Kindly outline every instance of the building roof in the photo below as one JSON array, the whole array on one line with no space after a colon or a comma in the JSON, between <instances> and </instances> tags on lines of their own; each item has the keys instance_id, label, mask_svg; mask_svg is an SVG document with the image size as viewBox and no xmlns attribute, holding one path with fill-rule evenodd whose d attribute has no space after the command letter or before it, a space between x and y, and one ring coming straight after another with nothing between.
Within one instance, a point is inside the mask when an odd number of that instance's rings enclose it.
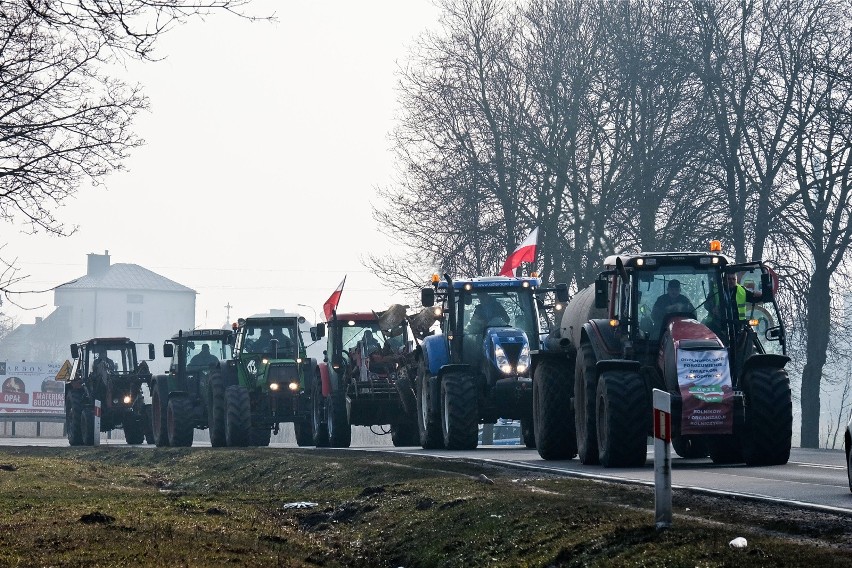
<instances>
[{"instance_id":1,"label":"building roof","mask_svg":"<svg viewBox=\"0 0 852 568\"><path fill-rule=\"evenodd\" d=\"M75 289L107 289L185 292L197 293L196 291L135 264L118 263L109 266L102 275L87 275L72 281L63 284L57 287L56 291Z\"/></svg>"}]
</instances>

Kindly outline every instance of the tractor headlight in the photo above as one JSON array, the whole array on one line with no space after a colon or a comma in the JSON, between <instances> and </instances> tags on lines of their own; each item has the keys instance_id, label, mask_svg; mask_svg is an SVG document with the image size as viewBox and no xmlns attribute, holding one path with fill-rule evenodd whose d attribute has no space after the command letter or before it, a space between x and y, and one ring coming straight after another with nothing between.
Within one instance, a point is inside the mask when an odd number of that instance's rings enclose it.
<instances>
[{"instance_id":1,"label":"tractor headlight","mask_svg":"<svg viewBox=\"0 0 852 568\"><path fill-rule=\"evenodd\" d=\"M297 391L299 388L299 383L297 382L293 382L289 383L288 387L290 391Z\"/></svg>"},{"instance_id":2,"label":"tractor headlight","mask_svg":"<svg viewBox=\"0 0 852 568\"><path fill-rule=\"evenodd\" d=\"M498 367L505 372L505 367L511 368L507 357L501 345L495 345L495 352L494 350L495 358L495 362Z\"/></svg>"},{"instance_id":3,"label":"tractor headlight","mask_svg":"<svg viewBox=\"0 0 852 568\"><path fill-rule=\"evenodd\" d=\"M124 405L125 404L130 404L132 400L132 397L129 395L125 395L123 398Z\"/></svg>"},{"instance_id":4,"label":"tractor headlight","mask_svg":"<svg viewBox=\"0 0 852 568\"><path fill-rule=\"evenodd\" d=\"M524 345L519 356L517 367L517 373L521 374L525 373L530 366L531 360L529 345Z\"/></svg>"},{"instance_id":5,"label":"tractor headlight","mask_svg":"<svg viewBox=\"0 0 852 568\"><path fill-rule=\"evenodd\" d=\"M271 383L270 382L269 387L271 391L275 391L279 390L279 384L277 383Z\"/></svg>"}]
</instances>

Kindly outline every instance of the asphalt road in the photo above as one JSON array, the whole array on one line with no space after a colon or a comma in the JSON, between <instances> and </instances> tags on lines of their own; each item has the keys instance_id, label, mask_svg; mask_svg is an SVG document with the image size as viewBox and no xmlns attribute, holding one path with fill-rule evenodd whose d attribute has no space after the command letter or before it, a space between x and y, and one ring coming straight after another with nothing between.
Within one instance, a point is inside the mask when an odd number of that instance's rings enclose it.
<instances>
[{"instance_id":1,"label":"asphalt road","mask_svg":"<svg viewBox=\"0 0 852 568\"><path fill-rule=\"evenodd\" d=\"M789 463L783 466L751 467L740 465L715 465L709 459L683 459L672 453L672 483L674 489L687 488L704 492L734 495L788 503L807 508L836 511L852 515L852 494L849 487L843 450L817 450L793 448ZM653 449L649 446L648 460L643 468L608 469L580 464L578 460L548 461L541 459L537 452L521 446L484 446L472 451L448 451L372 446L352 449L435 456L450 459L455 458L474 459L533 470L546 471L572 476L652 485L654 480ZM0 446L44 446L67 447L65 438L17 438L0 438ZM123 440L103 440L102 445L126 446ZM273 443L272 447L286 448L294 445ZM141 450L153 446L138 446ZM199 447L210 445L195 443Z\"/></svg>"}]
</instances>

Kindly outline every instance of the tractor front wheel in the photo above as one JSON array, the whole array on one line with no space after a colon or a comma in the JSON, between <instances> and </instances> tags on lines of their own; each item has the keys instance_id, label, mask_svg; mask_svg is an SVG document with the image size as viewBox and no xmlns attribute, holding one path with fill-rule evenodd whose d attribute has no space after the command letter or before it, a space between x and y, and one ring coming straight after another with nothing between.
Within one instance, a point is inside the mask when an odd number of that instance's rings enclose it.
<instances>
[{"instance_id":1,"label":"tractor front wheel","mask_svg":"<svg viewBox=\"0 0 852 568\"><path fill-rule=\"evenodd\" d=\"M444 447L444 441L442 435L440 410L439 405L440 391L433 384L427 371L425 360L420 360L416 381L416 399L419 440L423 449L440 449Z\"/></svg>"},{"instance_id":2,"label":"tractor front wheel","mask_svg":"<svg viewBox=\"0 0 852 568\"><path fill-rule=\"evenodd\" d=\"M83 444L82 416L83 398L82 392L74 390L66 389L66 397L65 401L66 411L66 435L70 446L78 446Z\"/></svg>"},{"instance_id":3,"label":"tractor front wheel","mask_svg":"<svg viewBox=\"0 0 852 568\"><path fill-rule=\"evenodd\" d=\"M792 434L792 402L789 378L784 369L770 368L755 368L746 372L742 384L745 407L745 419L742 437L742 448L744 461L748 466L782 465L787 463L790 455Z\"/></svg>"},{"instance_id":4,"label":"tractor front wheel","mask_svg":"<svg viewBox=\"0 0 852 568\"><path fill-rule=\"evenodd\" d=\"M575 429L575 420L571 404L572 387L569 374L558 365L549 361L543 361L536 366L533 383L533 415L535 443L540 456L546 460L572 459L577 453L577 439Z\"/></svg>"},{"instance_id":5,"label":"tractor front wheel","mask_svg":"<svg viewBox=\"0 0 852 568\"><path fill-rule=\"evenodd\" d=\"M210 442L212 447L223 447L227 445L226 431L225 388L226 383L224 375L218 371L213 371L208 380L208 399L207 412Z\"/></svg>"},{"instance_id":6,"label":"tractor front wheel","mask_svg":"<svg viewBox=\"0 0 852 568\"><path fill-rule=\"evenodd\" d=\"M191 402L184 396L174 396L168 401L167 408L167 419L168 441L170 446L177 447L191 447L193 442L194 426L192 420L193 408Z\"/></svg>"},{"instance_id":7,"label":"tractor front wheel","mask_svg":"<svg viewBox=\"0 0 852 568\"><path fill-rule=\"evenodd\" d=\"M647 442L651 417L651 406L641 375L632 371L606 371L599 377L597 388L597 423L598 453L601 465L605 467L641 467L645 464L647 452Z\"/></svg>"},{"instance_id":8,"label":"tractor front wheel","mask_svg":"<svg viewBox=\"0 0 852 568\"><path fill-rule=\"evenodd\" d=\"M444 445L448 450L467 450L476 449L478 442L478 410L476 384L472 377L463 373L447 373L442 379L440 388L441 396L441 422Z\"/></svg>"},{"instance_id":9,"label":"tractor front wheel","mask_svg":"<svg viewBox=\"0 0 852 568\"><path fill-rule=\"evenodd\" d=\"M154 442L157 447L164 447L169 445L167 417L168 393L168 383L166 379L162 379L155 382L151 390L152 402L152 423Z\"/></svg>"},{"instance_id":10,"label":"tractor front wheel","mask_svg":"<svg viewBox=\"0 0 852 568\"><path fill-rule=\"evenodd\" d=\"M297 446L304 447L313 445L314 441L314 435L311 420L303 419L298 419L293 424Z\"/></svg>"},{"instance_id":11,"label":"tractor front wheel","mask_svg":"<svg viewBox=\"0 0 852 568\"><path fill-rule=\"evenodd\" d=\"M583 343L578 351L576 361L574 388L574 413L577 448L580 462L586 465L595 465L599 463L595 410L595 405L597 382L596 360L592 347L587 343Z\"/></svg>"},{"instance_id":12,"label":"tractor front wheel","mask_svg":"<svg viewBox=\"0 0 852 568\"><path fill-rule=\"evenodd\" d=\"M327 413L329 410L322 389L321 378L318 373L313 382L313 389L311 395L311 420L313 428L313 444L317 447L329 447L329 435Z\"/></svg>"},{"instance_id":13,"label":"tractor front wheel","mask_svg":"<svg viewBox=\"0 0 852 568\"><path fill-rule=\"evenodd\" d=\"M249 433L251 426L251 410L249 393L245 387L237 385L231 385L225 391L225 407L226 413L225 424L226 442L229 447L243 447L249 444Z\"/></svg>"}]
</instances>

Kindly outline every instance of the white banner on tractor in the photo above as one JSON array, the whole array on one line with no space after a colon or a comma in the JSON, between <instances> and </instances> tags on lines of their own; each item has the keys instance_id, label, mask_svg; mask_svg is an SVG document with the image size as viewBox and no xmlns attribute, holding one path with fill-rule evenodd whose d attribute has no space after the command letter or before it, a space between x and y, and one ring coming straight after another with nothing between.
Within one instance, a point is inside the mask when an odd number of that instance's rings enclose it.
<instances>
[{"instance_id":1,"label":"white banner on tractor","mask_svg":"<svg viewBox=\"0 0 852 568\"><path fill-rule=\"evenodd\" d=\"M677 349L678 381L682 400L681 423L680 435L731 434L733 430L733 391L727 351L723 349L695 351Z\"/></svg>"}]
</instances>

